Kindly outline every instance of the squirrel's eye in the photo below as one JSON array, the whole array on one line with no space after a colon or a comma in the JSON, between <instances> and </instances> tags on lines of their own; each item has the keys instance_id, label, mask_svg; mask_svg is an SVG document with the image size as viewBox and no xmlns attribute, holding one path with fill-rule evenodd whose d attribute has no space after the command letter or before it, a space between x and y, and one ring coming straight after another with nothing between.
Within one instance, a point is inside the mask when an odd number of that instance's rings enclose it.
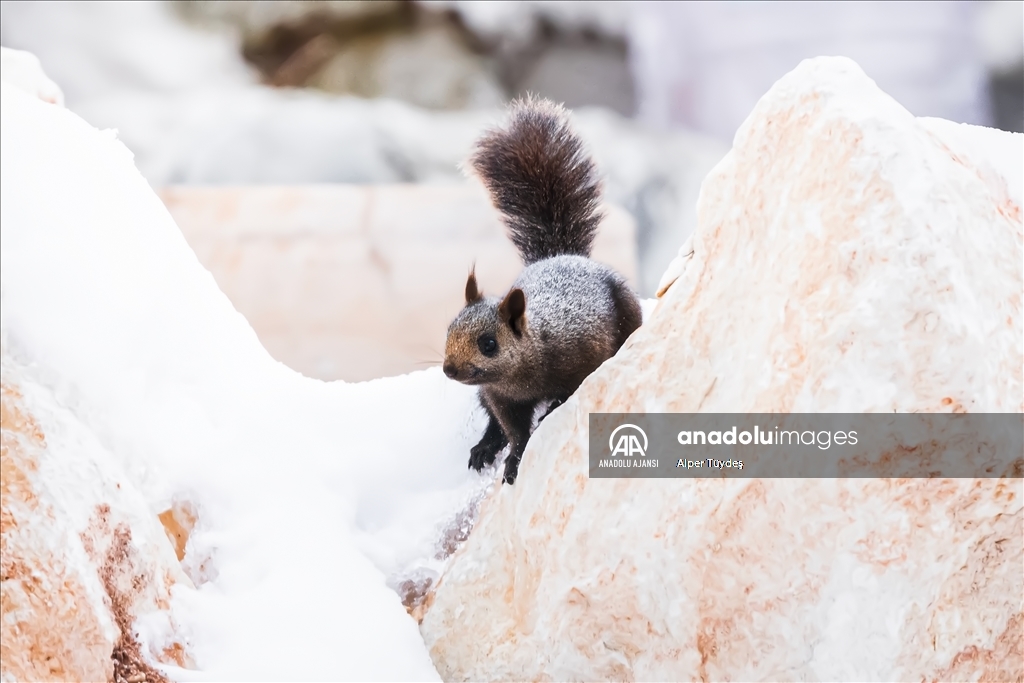
<instances>
[{"instance_id":1,"label":"squirrel's eye","mask_svg":"<svg viewBox=\"0 0 1024 683\"><path fill-rule=\"evenodd\" d=\"M481 352L486 356L494 356L497 352L497 342L493 335L489 334L483 334L478 339L478 346Z\"/></svg>"}]
</instances>

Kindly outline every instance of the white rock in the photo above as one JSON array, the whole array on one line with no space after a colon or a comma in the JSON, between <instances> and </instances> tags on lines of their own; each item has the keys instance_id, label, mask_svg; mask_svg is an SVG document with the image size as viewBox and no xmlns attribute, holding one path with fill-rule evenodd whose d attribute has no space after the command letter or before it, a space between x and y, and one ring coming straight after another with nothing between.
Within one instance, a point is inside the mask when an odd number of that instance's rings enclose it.
<instances>
[{"instance_id":1,"label":"white rock","mask_svg":"<svg viewBox=\"0 0 1024 683\"><path fill-rule=\"evenodd\" d=\"M561 407L549 416L530 440L515 487L503 486L485 502L474 532L443 574L420 630L445 680L1016 680L1022 676L1022 499L1021 480L768 479L764 480L588 480L587 414L594 412L1020 412L1022 408L1022 230L1020 199L980 146L963 155L927 122L917 121L845 58L805 61L764 96L737 135L735 146L702 185L698 228L676 261L651 319ZM1006 154L1020 155L1021 136L1001 134Z\"/></svg>"}]
</instances>

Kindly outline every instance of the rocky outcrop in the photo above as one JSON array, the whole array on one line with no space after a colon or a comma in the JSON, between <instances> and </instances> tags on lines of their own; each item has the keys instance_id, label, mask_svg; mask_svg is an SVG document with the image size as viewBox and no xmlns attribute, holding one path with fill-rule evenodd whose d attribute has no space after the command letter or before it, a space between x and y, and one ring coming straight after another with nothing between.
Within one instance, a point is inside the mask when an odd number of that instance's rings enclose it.
<instances>
[{"instance_id":1,"label":"rocky outcrop","mask_svg":"<svg viewBox=\"0 0 1024 683\"><path fill-rule=\"evenodd\" d=\"M575 396L546 419L531 439L517 485L501 487L484 504L475 529L440 579L420 630L445 680L1018 680L1022 679L1022 491L1020 479L800 479L601 480L587 478L587 415L594 412L1018 412L1022 410L1022 232L1020 191L1001 169L1022 150L1021 137L1005 134L995 148L964 141L989 135L916 119L876 87L849 59L825 58L806 62L774 86L739 130L733 150L704 181L697 229L663 278L657 310L616 356L587 379Z\"/></svg>"},{"instance_id":2,"label":"rocky outcrop","mask_svg":"<svg viewBox=\"0 0 1024 683\"><path fill-rule=\"evenodd\" d=\"M0 646L3 680L80 681L167 680L148 661L152 658L184 667L188 662L186 644L175 635L170 610L170 590L175 584L192 585L178 564L163 527L111 455L86 426L58 402L52 392L33 377L31 371L12 358L5 348L2 354L0 488L3 503L0 507ZM149 616L149 625L167 637L145 653L135 630L136 619Z\"/></svg>"}]
</instances>

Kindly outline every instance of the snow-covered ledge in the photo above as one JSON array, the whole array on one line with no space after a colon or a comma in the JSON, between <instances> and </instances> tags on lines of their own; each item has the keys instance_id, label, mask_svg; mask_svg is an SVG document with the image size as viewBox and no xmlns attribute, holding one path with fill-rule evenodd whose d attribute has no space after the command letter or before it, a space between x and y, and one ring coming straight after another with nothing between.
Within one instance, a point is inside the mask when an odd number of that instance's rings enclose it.
<instances>
[{"instance_id":1,"label":"snow-covered ledge","mask_svg":"<svg viewBox=\"0 0 1024 683\"><path fill-rule=\"evenodd\" d=\"M547 418L530 442L516 486L502 488L484 503L476 529L443 574L420 629L439 671L446 680L1017 680L1022 677L1022 480L713 480L587 479L587 414L593 412L1020 412L1022 408L1022 136L913 117L845 58L821 58L804 62L767 92L738 133L732 151L707 178L700 195L698 229L665 276L658 309L618 354L590 377L573 398Z\"/></svg>"}]
</instances>

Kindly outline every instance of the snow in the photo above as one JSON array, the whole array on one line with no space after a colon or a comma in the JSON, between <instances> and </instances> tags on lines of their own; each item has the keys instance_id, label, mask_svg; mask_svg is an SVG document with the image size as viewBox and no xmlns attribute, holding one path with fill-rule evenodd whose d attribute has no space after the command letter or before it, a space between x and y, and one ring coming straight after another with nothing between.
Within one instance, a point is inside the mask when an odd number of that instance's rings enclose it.
<instances>
[{"instance_id":1,"label":"snow","mask_svg":"<svg viewBox=\"0 0 1024 683\"><path fill-rule=\"evenodd\" d=\"M472 389L450 382L436 369L364 384L324 383L300 376L270 358L243 317L236 312L195 257L157 197L133 165L131 154L111 131L97 131L69 111L45 103L4 82L2 93L2 188L0 263L4 345L25 362L122 465L156 515L176 500L190 500L200 511L199 526L191 538L185 565L211 557L217 577L193 590L177 589L173 605L174 617L194 645L200 674L174 670L171 676L227 679L437 679L414 623L389 585L411 570L431 569L438 535L468 501L493 482L494 471L479 475L466 470L468 447L483 427ZM159 639L159 627L140 625L144 637Z\"/></svg>"},{"instance_id":2,"label":"snow","mask_svg":"<svg viewBox=\"0 0 1024 683\"><path fill-rule=\"evenodd\" d=\"M325 383L301 376L271 358L195 256L113 130L98 131L70 111L45 103L5 81L2 86L2 204L0 208L0 291L4 345L82 426L93 451L115 460L154 515L183 500L199 508L200 519L183 564L199 587L175 590L172 614L192 645L199 672L165 667L174 679L437 679L417 630L394 589L405 579L437 578L445 564L439 541L493 485L497 470L467 471L468 450L484 429L474 390L447 380L437 368L362 384ZM154 653L169 634L167 616L158 613L139 620L140 636ZM212 561L212 579L204 583L198 566Z\"/></svg>"},{"instance_id":3,"label":"snow","mask_svg":"<svg viewBox=\"0 0 1024 683\"><path fill-rule=\"evenodd\" d=\"M0 101L0 180L5 192L0 208L0 323L5 346L58 398L58 408L73 413L92 451L109 453L156 515L176 501L191 501L201 513L185 562L198 587L176 589L171 611L192 644L199 671L166 668L176 679L436 680L438 676L415 626L393 588L406 577L438 577L446 562L437 554L439 539L494 484L495 469L476 474L466 469L467 452L484 427L473 389L448 381L437 369L362 384L324 383L301 376L273 360L198 261L114 130L99 131L77 116L4 81ZM420 178L446 165L481 114L449 114L436 119L395 103L351 103L362 121L391 111L404 135L367 151L422 149ZM1021 207L1021 136L920 118L923 128L957 153L1003 176L1010 198ZM278 103L314 101L318 95L282 94L241 85L217 98L190 94L110 96L104 105L131 119L139 102L155 117L184 115L196 127L218 108L234 107L240 117L261 98ZM609 170L647 179L643 156L620 144ZM288 130L252 127L264 134L260 160L295 144ZM157 615L138 624L144 642L154 652L166 636L166 620ZM222 129L189 138L211 169L221 162L215 142ZM336 148L359 155L363 128L331 146L312 136L325 164ZM589 125L616 137L622 130L595 114ZM423 122L439 125L461 140L457 145L432 132ZM334 110L323 107L297 126L327 120ZM285 111L267 107L259 117L266 127ZM204 583L195 568L205 559L216 569ZM659 139L637 133L635 139L654 147ZM181 178L169 161L163 178ZM169 101L189 102L181 109L166 107Z\"/></svg>"},{"instance_id":4,"label":"snow","mask_svg":"<svg viewBox=\"0 0 1024 683\"><path fill-rule=\"evenodd\" d=\"M3 79L13 84L45 101L62 106L64 102L63 92L55 83L46 76L37 57L32 53L0 47L0 63L3 75Z\"/></svg>"},{"instance_id":5,"label":"snow","mask_svg":"<svg viewBox=\"0 0 1024 683\"><path fill-rule=\"evenodd\" d=\"M227 30L199 30L180 21L171 2L50 2L44 3L3 1L3 23L0 34L4 46L33 52L45 63L47 74L62 86L72 108L83 101L129 90L152 93L170 93L256 82L256 77L239 56L240 38Z\"/></svg>"}]
</instances>

